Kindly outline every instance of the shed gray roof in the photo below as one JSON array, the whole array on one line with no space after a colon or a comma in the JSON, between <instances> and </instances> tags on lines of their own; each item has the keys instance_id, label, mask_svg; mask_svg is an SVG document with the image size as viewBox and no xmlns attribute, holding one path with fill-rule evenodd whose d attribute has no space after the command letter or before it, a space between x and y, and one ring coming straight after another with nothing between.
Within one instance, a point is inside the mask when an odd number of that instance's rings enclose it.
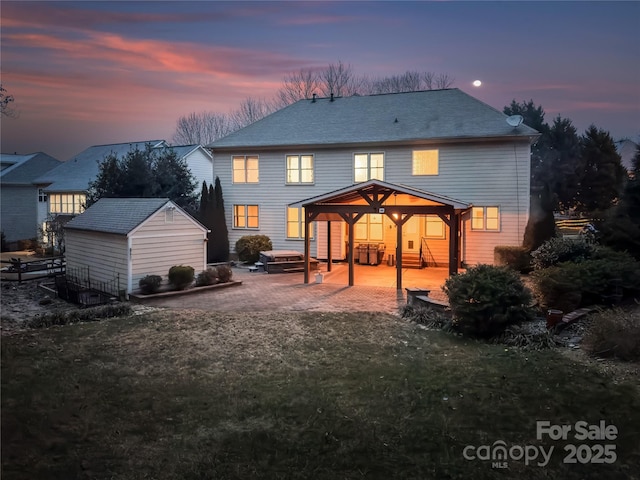
<instances>
[{"instance_id":1,"label":"shed gray roof","mask_svg":"<svg viewBox=\"0 0 640 480\"><path fill-rule=\"evenodd\" d=\"M40 152L24 155L18 155L4 154L0 155L0 162L4 167L0 172L0 180L3 185L33 185L33 180L61 164L59 160L47 154Z\"/></svg>"},{"instance_id":2,"label":"shed gray roof","mask_svg":"<svg viewBox=\"0 0 640 480\"><path fill-rule=\"evenodd\" d=\"M209 145L213 150L240 147L270 147L300 145L330 146L335 145L407 143L429 140L448 141L510 137L530 137L539 135L537 131L525 125L514 128L506 123L506 115L458 89L447 89L379 95L327 98L311 100L301 100L266 117Z\"/></svg>"},{"instance_id":3,"label":"shed gray roof","mask_svg":"<svg viewBox=\"0 0 640 480\"><path fill-rule=\"evenodd\" d=\"M81 214L74 218L65 225L66 229L84 230L116 234L126 235L169 202L169 198L102 198Z\"/></svg>"},{"instance_id":4,"label":"shed gray roof","mask_svg":"<svg viewBox=\"0 0 640 480\"><path fill-rule=\"evenodd\" d=\"M123 158L130 150L144 150L149 143L153 147L166 145L164 140L152 140L148 141L93 146L86 149L77 155L66 161L56 168L35 179L34 183L48 185L45 189L48 192L80 192L88 190L89 182L96 178L99 172L99 165L107 156L114 154Z\"/></svg>"}]
</instances>

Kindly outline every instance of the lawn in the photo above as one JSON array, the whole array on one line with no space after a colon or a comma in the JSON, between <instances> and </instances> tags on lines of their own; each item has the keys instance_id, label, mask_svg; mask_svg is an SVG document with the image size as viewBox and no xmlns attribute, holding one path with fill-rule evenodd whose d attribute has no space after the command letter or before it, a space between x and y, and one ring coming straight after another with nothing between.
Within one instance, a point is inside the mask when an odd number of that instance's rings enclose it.
<instances>
[{"instance_id":1,"label":"lawn","mask_svg":"<svg viewBox=\"0 0 640 480\"><path fill-rule=\"evenodd\" d=\"M373 313L301 313L237 314L160 310L121 319L22 332L2 339L2 479L15 479L311 479L399 478L404 479L640 479L640 399L637 384L617 383L583 364L572 362L556 351L530 352L507 349L425 329L396 317ZM614 425L618 433L604 440L576 440L576 421L592 425ZM537 439L536 421L571 427L567 440ZM499 462L477 459L492 448L505 444L509 457ZM576 463L562 463L575 444ZM544 466L540 449L550 453ZM518 455L527 451L530 461Z\"/></svg>"}]
</instances>

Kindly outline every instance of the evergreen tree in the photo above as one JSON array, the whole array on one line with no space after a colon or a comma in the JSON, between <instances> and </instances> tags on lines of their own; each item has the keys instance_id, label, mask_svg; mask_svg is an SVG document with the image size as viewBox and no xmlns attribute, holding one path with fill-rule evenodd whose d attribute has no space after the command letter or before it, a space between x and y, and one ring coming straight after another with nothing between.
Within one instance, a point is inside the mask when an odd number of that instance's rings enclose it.
<instances>
[{"instance_id":1,"label":"evergreen tree","mask_svg":"<svg viewBox=\"0 0 640 480\"><path fill-rule=\"evenodd\" d=\"M581 144L581 155L584 167L576 197L578 210L588 214L597 214L606 210L613 206L621 194L627 172L621 164L621 158L616 149L615 144L609 133L591 125L584 134Z\"/></svg>"},{"instance_id":2,"label":"evergreen tree","mask_svg":"<svg viewBox=\"0 0 640 480\"><path fill-rule=\"evenodd\" d=\"M548 131L545 150L541 166L543 166L538 173L541 182L548 185L554 196L553 208L564 210L574 207L576 203L576 196L583 168L580 149L580 138L570 119L564 119L558 116Z\"/></svg>"},{"instance_id":3,"label":"evergreen tree","mask_svg":"<svg viewBox=\"0 0 640 480\"><path fill-rule=\"evenodd\" d=\"M206 181L203 181L200 197L200 202L197 215L198 220L204 225L208 227L206 224L206 211L208 207L208 187Z\"/></svg>"},{"instance_id":4,"label":"evergreen tree","mask_svg":"<svg viewBox=\"0 0 640 480\"><path fill-rule=\"evenodd\" d=\"M228 235L228 230L226 222L225 211L222 188L219 177L216 177L214 190L215 210L213 217L213 225L212 232L214 232L214 246L213 257L217 260L215 261L225 262L229 260L230 247Z\"/></svg>"}]
</instances>

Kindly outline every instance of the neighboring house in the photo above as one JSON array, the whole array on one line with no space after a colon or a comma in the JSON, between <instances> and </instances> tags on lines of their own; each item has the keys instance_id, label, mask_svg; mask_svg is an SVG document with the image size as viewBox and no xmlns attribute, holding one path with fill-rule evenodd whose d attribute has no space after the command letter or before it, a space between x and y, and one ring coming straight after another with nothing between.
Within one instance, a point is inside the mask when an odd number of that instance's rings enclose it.
<instances>
[{"instance_id":1,"label":"neighboring house","mask_svg":"<svg viewBox=\"0 0 640 480\"><path fill-rule=\"evenodd\" d=\"M206 255L207 229L170 200L165 198L104 198L99 200L83 213L75 217L65 225L66 262L67 274L77 278L89 279L92 285L112 285L111 289L103 288L106 293L117 294L126 289L127 294L137 290L139 280L147 275L159 275L165 278L173 265L191 265L197 273L206 269Z\"/></svg>"},{"instance_id":2,"label":"neighboring house","mask_svg":"<svg viewBox=\"0 0 640 480\"><path fill-rule=\"evenodd\" d=\"M621 158L621 162L623 166L629 174L633 171L633 160L636 155L638 151L638 144L629 139L623 139L615 142L616 149Z\"/></svg>"},{"instance_id":3,"label":"neighboring house","mask_svg":"<svg viewBox=\"0 0 640 480\"><path fill-rule=\"evenodd\" d=\"M89 183L95 180L99 172L101 162L110 155L116 155L122 159L129 151L137 149L143 150L149 145L155 150L160 150L172 148L180 158L184 159L196 181L196 193L204 180L210 185L213 181L212 158L211 154L200 145L177 146L171 147L163 140L151 140L149 141L93 146L83 151L49 172L36 179L37 183L49 197L49 213L54 216L62 214L71 216L79 214L84 210Z\"/></svg>"},{"instance_id":4,"label":"neighboring house","mask_svg":"<svg viewBox=\"0 0 640 480\"><path fill-rule=\"evenodd\" d=\"M386 255L399 253L421 255L427 265L448 266L452 272L461 264L493 263L495 245L521 245L529 211L530 145L540 134L526 125L511 126L503 113L457 89L447 89L384 95L318 98L299 101L208 145L214 156L214 175L220 178L223 189L231 246L243 235L264 234L271 238L274 249L301 250L305 247L305 220L315 220L310 229L309 254L320 259L345 259L349 248L355 249L360 244L384 244ZM313 214L306 216L304 206L313 206ZM352 238L348 237L351 222L353 226ZM399 223L393 213L402 217Z\"/></svg>"},{"instance_id":5,"label":"neighboring house","mask_svg":"<svg viewBox=\"0 0 640 480\"><path fill-rule=\"evenodd\" d=\"M42 152L23 155L11 154L0 154L0 217L1 225L0 229L5 235L7 243L21 240L33 239L38 237L38 228L47 216L47 195L33 183L34 179L48 171L60 165L60 161Z\"/></svg>"}]
</instances>

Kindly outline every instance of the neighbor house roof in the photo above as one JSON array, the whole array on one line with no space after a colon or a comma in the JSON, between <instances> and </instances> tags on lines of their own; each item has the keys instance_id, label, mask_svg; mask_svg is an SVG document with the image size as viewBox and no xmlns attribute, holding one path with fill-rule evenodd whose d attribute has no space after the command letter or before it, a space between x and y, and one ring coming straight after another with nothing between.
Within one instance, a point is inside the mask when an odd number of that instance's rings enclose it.
<instances>
[{"instance_id":1,"label":"neighbor house roof","mask_svg":"<svg viewBox=\"0 0 640 480\"><path fill-rule=\"evenodd\" d=\"M48 171L60 165L62 163L55 158L41 152L23 155L9 154L0 154L0 164L2 168L0 171L0 180L3 185L33 185L33 180Z\"/></svg>"},{"instance_id":2,"label":"neighbor house roof","mask_svg":"<svg viewBox=\"0 0 640 480\"><path fill-rule=\"evenodd\" d=\"M378 95L307 99L296 102L250 125L208 145L213 151L220 149L270 147L302 145L325 146L366 144L371 145L416 143L427 141L456 141L513 137L526 137L530 139L539 135L537 131L523 124L515 128L506 123L507 116L501 112L458 89L447 89Z\"/></svg>"},{"instance_id":3,"label":"neighbor house roof","mask_svg":"<svg viewBox=\"0 0 640 480\"><path fill-rule=\"evenodd\" d=\"M171 146L161 147L157 147L157 149L162 149L173 150L179 158L184 158L196 151L200 149L204 154L211 158L212 156L209 151L198 144L192 145Z\"/></svg>"},{"instance_id":4,"label":"neighbor house roof","mask_svg":"<svg viewBox=\"0 0 640 480\"><path fill-rule=\"evenodd\" d=\"M163 140L150 140L147 141L105 145L99 145L90 147L60 165L56 168L35 179L34 183L46 185L45 190L49 192L80 192L88 190L89 182L96 178L99 172L99 165L106 157L113 154L121 158L125 156L130 150L144 150L147 144L156 147L167 145Z\"/></svg>"},{"instance_id":5,"label":"neighbor house roof","mask_svg":"<svg viewBox=\"0 0 640 480\"><path fill-rule=\"evenodd\" d=\"M66 224L65 228L126 235L169 202L169 198L102 198L92 205L83 213L75 217Z\"/></svg>"}]
</instances>

